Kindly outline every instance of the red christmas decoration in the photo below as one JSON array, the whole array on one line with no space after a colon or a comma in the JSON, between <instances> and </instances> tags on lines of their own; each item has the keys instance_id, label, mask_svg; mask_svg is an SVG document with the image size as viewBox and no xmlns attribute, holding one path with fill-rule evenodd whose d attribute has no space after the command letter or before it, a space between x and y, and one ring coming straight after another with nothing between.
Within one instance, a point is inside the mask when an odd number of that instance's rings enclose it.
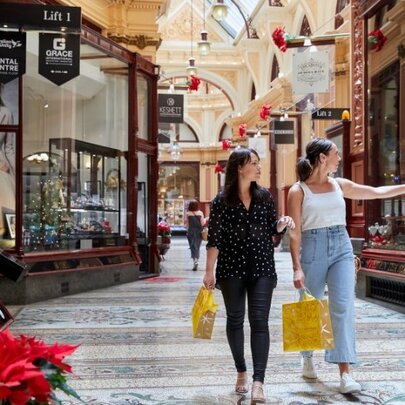
<instances>
[{"instance_id":1,"label":"red christmas decoration","mask_svg":"<svg viewBox=\"0 0 405 405\"><path fill-rule=\"evenodd\" d=\"M188 86L188 90L191 91L197 91L199 86L201 82L201 81L197 76L191 75L190 78L191 79L187 81Z\"/></svg>"},{"instance_id":2,"label":"red christmas decoration","mask_svg":"<svg viewBox=\"0 0 405 405\"><path fill-rule=\"evenodd\" d=\"M240 137L244 137L246 135L247 125L248 124L240 124L239 127L239 135Z\"/></svg>"},{"instance_id":3,"label":"red christmas decoration","mask_svg":"<svg viewBox=\"0 0 405 405\"><path fill-rule=\"evenodd\" d=\"M287 34L285 32L284 27L279 27L275 28L272 34L272 38L275 44L282 52L286 52L287 48L286 36Z\"/></svg>"},{"instance_id":4,"label":"red christmas decoration","mask_svg":"<svg viewBox=\"0 0 405 405\"><path fill-rule=\"evenodd\" d=\"M270 114L271 105L269 104L266 104L262 105L259 115L263 120L267 120Z\"/></svg>"},{"instance_id":5,"label":"red christmas decoration","mask_svg":"<svg viewBox=\"0 0 405 405\"><path fill-rule=\"evenodd\" d=\"M228 151L231 147L231 143L232 144L231 140L227 139L223 139L222 142L222 150Z\"/></svg>"},{"instance_id":6,"label":"red christmas decoration","mask_svg":"<svg viewBox=\"0 0 405 405\"><path fill-rule=\"evenodd\" d=\"M377 52L381 50L387 40L387 37L383 34L381 30L375 30L368 33L368 43L370 44L371 48Z\"/></svg>"},{"instance_id":7,"label":"red christmas decoration","mask_svg":"<svg viewBox=\"0 0 405 405\"><path fill-rule=\"evenodd\" d=\"M215 174L219 173L223 173L224 171L222 167L218 162L215 166Z\"/></svg>"}]
</instances>

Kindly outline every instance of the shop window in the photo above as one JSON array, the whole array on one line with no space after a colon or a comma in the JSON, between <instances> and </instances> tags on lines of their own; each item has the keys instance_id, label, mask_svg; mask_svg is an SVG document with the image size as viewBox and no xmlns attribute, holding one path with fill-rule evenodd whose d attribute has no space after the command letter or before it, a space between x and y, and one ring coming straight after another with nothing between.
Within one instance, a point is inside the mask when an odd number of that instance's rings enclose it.
<instances>
[{"instance_id":1,"label":"shop window","mask_svg":"<svg viewBox=\"0 0 405 405\"><path fill-rule=\"evenodd\" d=\"M149 127L150 118L149 97L149 80L144 76L138 73L137 78L137 95L138 117L138 132L137 137L141 139L150 140Z\"/></svg>"},{"instance_id":2,"label":"shop window","mask_svg":"<svg viewBox=\"0 0 405 405\"><path fill-rule=\"evenodd\" d=\"M371 78L368 124L369 128L369 139L368 170L369 184L376 186L392 185L402 183L405 175L404 153L405 143L400 139L399 124L399 63L395 63ZM367 202L369 241L371 247L405 250L405 199L399 197Z\"/></svg>"},{"instance_id":3,"label":"shop window","mask_svg":"<svg viewBox=\"0 0 405 405\"><path fill-rule=\"evenodd\" d=\"M15 246L16 228L16 215L15 211L16 197L15 184L16 180L15 176L16 164L15 158L16 144L16 133L1 129L2 126L10 126L18 124L18 88L19 80L17 79L5 84L0 83L0 188L1 192L0 201L0 249L11 248Z\"/></svg>"},{"instance_id":4,"label":"shop window","mask_svg":"<svg viewBox=\"0 0 405 405\"><path fill-rule=\"evenodd\" d=\"M185 210L190 200L198 199L199 195L199 167L198 163L187 163L178 162L174 163L163 163L160 165L158 186L158 213L159 219L163 219L171 226L185 227Z\"/></svg>"},{"instance_id":5,"label":"shop window","mask_svg":"<svg viewBox=\"0 0 405 405\"><path fill-rule=\"evenodd\" d=\"M16 134L12 132L0 132L0 188L1 192L0 201L0 249L11 248L15 246L16 228L15 197L16 197L15 188L15 144ZM1 119L1 114L5 115L5 107L0 107L0 121Z\"/></svg>"},{"instance_id":6,"label":"shop window","mask_svg":"<svg viewBox=\"0 0 405 405\"><path fill-rule=\"evenodd\" d=\"M271 77L270 82L271 82L276 79L277 79L280 72L280 70L277 58L274 54L273 58L271 70Z\"/></svg>"},{"instance_id":7,"label":"shop window","mask_svg":"<svg viewBox=\"0 0 405 405\"><path fill-rule=\"evenodd\" d=\"M81 75L59 87L39 76L35 63L27 63L27 71L24 76L23 163L23 243L26 252L52 250L88 249L109 246L121 246L127 243L126 209L127 205L127 167L126 152L128 148L128 65L110 57L89 45L82 43L81 48ZM36 33L27 32L27 60L34 60L37 52L35 39Z\"/></svg>"}]
</instances>

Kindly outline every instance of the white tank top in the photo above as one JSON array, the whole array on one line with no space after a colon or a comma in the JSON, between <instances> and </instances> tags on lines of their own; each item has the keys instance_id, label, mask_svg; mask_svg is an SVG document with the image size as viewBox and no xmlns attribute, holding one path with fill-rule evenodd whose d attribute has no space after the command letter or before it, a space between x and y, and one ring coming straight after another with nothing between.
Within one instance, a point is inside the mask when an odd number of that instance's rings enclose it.
<instances>
[{"instance_id":1,"label":"white tank top","mask_svg":"<svg viewBox=\"0 0 405 405\"><path fill-rule=\"evenodd\" d=\"M302 188L304 195L302 206L301 231L304 231L312 229L316 229L338 225L346 225L346 207L343 195L343 192L335 179L331 178L329 180L333 183L335 190L330 192L320 193L313 193L305 183L300 181L297 184Z\"/></svg>"}]
</instances>

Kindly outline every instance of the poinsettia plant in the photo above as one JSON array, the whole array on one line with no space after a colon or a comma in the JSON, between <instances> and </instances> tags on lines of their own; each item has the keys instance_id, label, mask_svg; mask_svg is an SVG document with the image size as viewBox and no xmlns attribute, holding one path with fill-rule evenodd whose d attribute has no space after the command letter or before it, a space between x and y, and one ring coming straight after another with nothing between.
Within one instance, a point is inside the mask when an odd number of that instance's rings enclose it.
<instances>
[{"instance_id":1,"label":"poinsettia plant","mask_svg":"<svg viewBox=\"0 0 405 405\"><path fill-rule=\"evenodd\" d=\"M222 142L222 150L225 150L226 151L230 149L232 145L232 141L229 139L223 139Z\"/></svg>"},{"instance_id":2,"label":"poinsettia plant","mask_svg":"<svg viewBox=\"0 0 405 405\"><path fill-rule=\"evenodd\" d=\"M377 52L381 50L387 40L387 38L380 29L376 30L375 30L368 33L368 42L371 48Z\"/></svg>"},{"instance_id":3,"label":"poinsettia plant","mask_svg":"<svg viewBox=\"0 0 405 405\"><path fill-rule=\"evenodd\" d=\"M221 166L218 162L215 166L214 170L215 174L222 173L224 172L224 170L222 166Z\"/></svg>"},{"instance_id":4,"label":"poinsettia plant","mask_svg":"<svg viewBox=\"0 0 405 405\"><path fill-rule=\"evenodd\" d=\"M264 120L266 120L268 119L270 115L270 111L272 107L270 104L263 104L259 113L260 118Z\"/></svg>"},{"instance_id":5,"label":"poinsettia plant","mask_svg":"<svg viewBox=\"0 0 405 405\"><path fill-rule=\"evenodd\" d=\"M170 225L167 223L163 221L160 221L157 226L158 228L158 235L163 236L171 236L171 232Z\"/></svg>"},{"instance_id":6,"label":"poinsettia plant","mask_svg":"<svg viewBox=\"0 0 405 405\"><path fill-rule=\"evenodd\" d=\"M244 123L239 125L239 135L242 139L246 134L247 128L247 124Z\"/></svg>"},{"instance_id":7,"label":"poinsettia plant","mask_svg":"<svg viewBox=\"0 0 405 405\"><path fill-rule=\"evenodd\" d=\"M286 32L284 27L277 27L273 30L272 37L272 38L275 44L282 52L286 52L287 48L287 44L290 40L294 38L293 36Z\"/></svg>"},{"instance_id":8,"label":"poinsettia plant","mask_svg":"<svg viewBox=\"0 0 405 405\"><path fill-rule=\"evenodd\" d=\"M66 394L80 400L80 396L67 384L66 374L72 372L71 366L64 362L65 357L73 353L78 346L56 343L49 345L33 337L29 337L22 335L16 338L9 330L0 332L0 405L41 405L62 404L55 394L55 390L61 390Z\"/></svg>"},{"instance_id":9,"label":"poinsettia plant","mask_svg":"<svg viewBox=\"0 0 405 405\"><path fill-rule=\"evenodd\" d=\"M188 90L191 91L198 91L199 86L201 82L201 81L197 76L193 75L191 75L189 80L187 80Z\"/></svg>"}]
</instances>

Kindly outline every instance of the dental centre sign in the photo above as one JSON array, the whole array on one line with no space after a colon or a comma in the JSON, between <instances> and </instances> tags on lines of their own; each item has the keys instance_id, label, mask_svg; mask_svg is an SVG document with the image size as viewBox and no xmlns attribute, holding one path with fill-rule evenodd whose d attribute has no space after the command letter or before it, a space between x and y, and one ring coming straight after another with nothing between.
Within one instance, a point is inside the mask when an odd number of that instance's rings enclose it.
<instances>
[{"instance_id":1,"label":"dental centre sign","mask_svg":"<svg viewBox=\"0 0 405 405\"><path fill-rule=\"evenodd\" d=\"M77 7L53 6L32 4L10 3L0 3L0 26L6 27L7 31L0 31L0 82L5 83L25 73L26 45L26 32L10 31L10 28L27 31L31 30L52 31L52 33L39 32L38 69L38 73L59 86L76 77L80 74L80 44L81 22L81 8Z\"/></svg>"}]
</instances>

